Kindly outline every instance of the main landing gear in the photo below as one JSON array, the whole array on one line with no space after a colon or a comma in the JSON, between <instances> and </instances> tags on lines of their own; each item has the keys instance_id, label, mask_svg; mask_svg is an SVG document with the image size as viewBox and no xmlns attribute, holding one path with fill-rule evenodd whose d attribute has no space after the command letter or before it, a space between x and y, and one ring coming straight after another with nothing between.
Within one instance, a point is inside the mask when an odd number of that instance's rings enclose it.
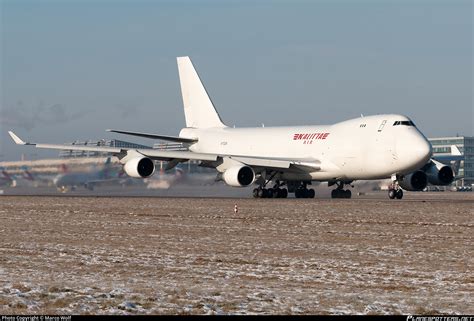
<instances>
[{"instance_id":1,"label":"main landing gear","mask_svg":"<svg viewBox=\"0 0 474 321\"><path fill-rule=\"evenodd\" d=\"M287 198L288 196L288 190L285 188L281 188L284 184L277 180L273 188L266 189L265 186L275 177L276 173L276 172L272 174L268 180L267 180L257 188L256 187L253 191L253 197L256 198Z\"/></svg>"},{"instance_id":2,"label":"main landing gear","mask_svg":"<svg viewBox=\"0 0 474 321\"><path fill-rule=\"evenodd\" d=\"M315 193L314 189L308 189L306 183L304 183L298 187L295 191L295 198L313 198L315 197Z\"/></svg>"},{"instance_id":3,"label":"main landing gear","mask_svg":"<svg viewBox=\"0 0 474 321\"><path fill-rule=\"evenodd\" d=\"M336 182L337 188L331 191L331 198L345 198L350 199L352 195L351 190L347 189L347 190L342 189L344 188L344 182L338 181L340 182Z\"/></svg>"},{"instance_id":4,"label":"main landing gear","mask_svg":"<svg viewBox=\"0 0 474 321\"><path fill-rule=\"evenodd\" d=\"M287 198L289 193L295 193L295 198L315 198L315 193L314 189L308 189L307 185L312 183L309 181L280 181L277 177L274 181L274 179L278 172L273 172L268 179L264 180L262 175L259 181L260 187L253 189L253 198ZM265 188L271 181L275 182L272 188ZM288 187L283 188L284 184Z\"/></svg>"},{"instance_id":5,"label":"main landing gear","mask_svg":"<svg viewBox=\"0 0 474 321\"><path fill-rule=\"evenodd\" d=\"M253 189L253 197L256 198L287 198L288 194L288 192L286 188L270 188L268 189L261 187Z\"/></svg>"}]
</instances>

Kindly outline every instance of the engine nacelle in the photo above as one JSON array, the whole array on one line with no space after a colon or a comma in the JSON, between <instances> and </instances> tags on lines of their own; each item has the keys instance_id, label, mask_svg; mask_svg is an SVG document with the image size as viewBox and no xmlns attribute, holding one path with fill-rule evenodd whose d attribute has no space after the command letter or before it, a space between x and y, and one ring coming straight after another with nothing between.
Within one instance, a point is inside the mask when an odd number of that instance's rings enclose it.
<instances>
[{"instance_id":1,"label":"engine nacelle","mask_svg":"<svg viewBox=\"0 0 474 321\"><path fill-rule=\"evenodd\" d=\"M243 165L245 166L237 166L231 167L223 173L222 177L226 184L236 187L244 187L249 185L253 183L255 179L255 173L251 167Z\"/></svg>"},{"instance_id":2,"label":"engine nacelle","mask_svg":"<svg viewBox=\"0 0 474 321\"><path fill-rule=\"evenodd\" d=\"M408 191L420 191L427 187L428 181L427 175L423 170L418 170L414 172L404 176L403 179L399 180L399 185L404 189Z\"/></svg>"},{"instance_id":3,"label":"engine nacelle","mask_svg":"<svg viewBox=\"0 0 474 321\"><path fill-rule=\"evenodd\" d=\"M145 178L149 177L154 174L155 169L155 165L153 160L147 157L134 157L127 161L123 167L127 175L131 177L138 178Z\"/></svg>"},{"instance_id":4,"label":"engine nacelle","mask_svg":"<svg viewBox=\"0 0 474 321\"><path fill-rule=\"evenodd\" d=\"M428 178L428 182L433 185L448 185L452 183L454 179L454 174L453 170L450 166L434 161L429 165L430 166L424 170Z\"/></svg>"}]
</instances>

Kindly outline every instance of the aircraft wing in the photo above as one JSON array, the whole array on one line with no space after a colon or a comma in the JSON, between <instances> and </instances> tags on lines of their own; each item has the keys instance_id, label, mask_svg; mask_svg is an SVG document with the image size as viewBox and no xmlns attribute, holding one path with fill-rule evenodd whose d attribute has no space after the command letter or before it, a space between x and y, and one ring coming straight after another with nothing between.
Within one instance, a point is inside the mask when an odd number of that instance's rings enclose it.
<instances>
[{"instance_id":1,"label":"aircraft wing","mask_svg":"<svg viewBox=\"0 0 474 321\"><path fill-rule=\"evenodd\" d=\"M294 171L294 170L308 172L320 170L320 161L311 159L297 160L246 156L204 153L199 153L188 151L172 151L152 149L119 148L115 147L74 145L46 144L33 143L24 141L11 131L9 131L9 134L16 144L34 146L38 148L65 150L72 150L89 151L106 153L110 153L116 156L120 159L124 158L130 152L134 152L150 158L154 160L160 160L174 162L173 166L179 162L183 162L189 160L197 160L207 162L217 162L227 157L243 164L253 167L260 167Z\"/></svg>"},{"instance_id":2,"label":"aircraft wing","mask_svg":"<svg viewBox=\"0 0 474 321\"><path fill-rule=\"evenodd\" d=\"M211 154L197 153L186 151L171 151L151 149L120 148L116 147L96 146L74 145L46 144L26 142L19 138L16 134L9 130L9 134L16 144L34 146L38 148L64 150L72 150L89 151L106 153L110 153L122 159L127 153L127 151L132 150L138 152L138 153L156 160L166 160L168 161L177 159L180 160L190 160L217 161L217 155Z\"/></svg>"},{"instance_id":3,"label":"aircraft wing","mask_svg":"<svg viewBox=\"0 0 474 321\"><path fill-rule=\"evenodd\" d=\"M148 138L153 139L161 140L170 141L181 143L195 143L199 140L195 139L192 139L179 137L171 136L160 135L145 133L134 132L128 131L109 129L105 131L135 136Z\"/></svg>"}]
</instances>

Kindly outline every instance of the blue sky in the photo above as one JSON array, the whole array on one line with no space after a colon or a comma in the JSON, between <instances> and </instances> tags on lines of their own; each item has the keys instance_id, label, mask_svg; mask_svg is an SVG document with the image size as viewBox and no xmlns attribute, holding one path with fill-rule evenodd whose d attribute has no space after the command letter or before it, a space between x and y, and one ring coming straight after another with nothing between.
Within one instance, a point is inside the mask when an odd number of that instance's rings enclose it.
<instances>
[{"instance_id":1,"label":"blue sky","mask_svg":"<svg viewBox=\"0 0 474 321\"><path fill-rule=\"evenodd\" d=\"M473 135L473 5L471 1L246 1L14 1L0 0L1 12L0 160L17 160L21 153L54 156L55 152L45 153L13 146L5 131L13 128L21 136L43 142L57 143L96 138L128 138L103 132L107 127L176 135L184 125L184 121L175 56L190 55L223 120L228 124L237 126L327 124L367 114L398 113L409 115L427 136ZM149 143L153 141L130 139L134 141Z\"/></svg>"}]
</instances>

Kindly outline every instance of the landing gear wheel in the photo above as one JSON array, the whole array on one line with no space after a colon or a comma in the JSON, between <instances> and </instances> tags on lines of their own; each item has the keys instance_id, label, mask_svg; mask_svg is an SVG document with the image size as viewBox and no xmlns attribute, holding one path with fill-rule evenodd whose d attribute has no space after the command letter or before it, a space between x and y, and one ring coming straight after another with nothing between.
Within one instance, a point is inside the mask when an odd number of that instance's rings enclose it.
<instances>
[{"instance_id":1,"label":"landing gear wheel","mask_svg":"<svg viewBox=\"0 0 474 321\"><path fill-rule=\"evenodd\" d=\"M351 190L335 189L331 191L331 197L334 198L345 198L350 199L352 195L352 194Z\"/></svg>"},{"instance_id":2,"label":"landing gear wheel","mask_svg":"<svg viewBox=\"0 0 474 321\"><path fill-rule=\"evenodd\" d=\"M274 188L273 191L273 198L281 198L281 189L277 188Z\"/></svg>"},{"instance_id":3,"label":"landing gear wheel","mask_svg":"<svg viewBox=\"0 0 474 321\"><path fill-rule=\"evenodd\" d=\"M396 190L392 189L391 188L388 192L388 195L390 199L395 199L397 192L396 194Z\"/></svg>"},{"instance_id":4,"label":"landing gear wheel","mask_svg":"<svg viewBox=\"0 0 474 321\"><path fill-rule=\"evenodd\" d=\"M397 175L392 175L392 182L388 187L388 195L390 199L402 199L404 194L402 189L400 188Z\"/></svg>"},{"instance_id":5,"label":"landing gear wheel","mask_svg":"<svg viewBox=\"0 0 474 321\"><path fill-rule=\"evenodd\" d=\"M396 198L398 199L402 199L403 197L403 191L402 189L398 189L396 192Z\"/></svg>"},{"instance_id":6,"label":"landing gear wheel","mask_svg":"<svg viewBox=\"0 0 474 321\"><path fill-rule=\"evenodd\" d=\"M305 198L305 191L307 190L300 188L299 188L295 190L295 198Z\"/></svg>"},{"instance_id":7,"label":"landing gear wheel","mask_svg":"<svg viewBox=\"0 0 474 321\"><path fill-rule=\"evenodd\" d=\"M255 198L259 198L259 189L257 188L256 187L253 191L253 197Z\"/></svg>"},{"instance_id":8,"label":"landing gear wheel","mask_svg":"<svg viewBox=\"0 0 474 321\"><path fill-rule=\"evenodd\" d=\"M252 194L254 198L288 198L288 188L281 188L287 183L283 182L283 183L278 180L277 179L275 183L272 188L265 188L266 184L267 185L275 175L271 175L273 176L263 184L261 184L257 187L253 189ZM303 190L303 192L299 191L298 193L298 197L305 197L303 194L306 190L302 184L298 190Z\"/></svg>"},{"instance_id":9,"label":"landing gear wheel","mask_svg":"<svg viewBox=\"0 0 474 321\"><path fill-rule=\"evenodd\" d=\"M313 198L315 197L315 193L314 189L299 188L295 190L295 198ZM287 191L285 190L286 191L286 195L287 195Z\"/></svg>"},{"instance_id":10,"label":"landing gear wheel","mask_svg":"<svg viewBox=\"0 0 474 321\"><path fill-rule=\"evenodd\" d=\"M337 183L336 181L337 188L331 191L331 198L345 198L350 199L352 195L351 189L350 191L349 189L345 190L343 188L344 186L344 182L342 181L338 181ZM350 181L349 183L346 184L350 184Z\"/></svg>"},{"instance_id":11,"label":"landing gear wheel","mask_svg":"<svg viewBox=\"0 0 474 321\"><path fill-rule=\"evenodd\" d=\"M266 198L273 198L273 191L274 193L273 189L265 189L266 193Z\"/></svg>"}]
</instances>

